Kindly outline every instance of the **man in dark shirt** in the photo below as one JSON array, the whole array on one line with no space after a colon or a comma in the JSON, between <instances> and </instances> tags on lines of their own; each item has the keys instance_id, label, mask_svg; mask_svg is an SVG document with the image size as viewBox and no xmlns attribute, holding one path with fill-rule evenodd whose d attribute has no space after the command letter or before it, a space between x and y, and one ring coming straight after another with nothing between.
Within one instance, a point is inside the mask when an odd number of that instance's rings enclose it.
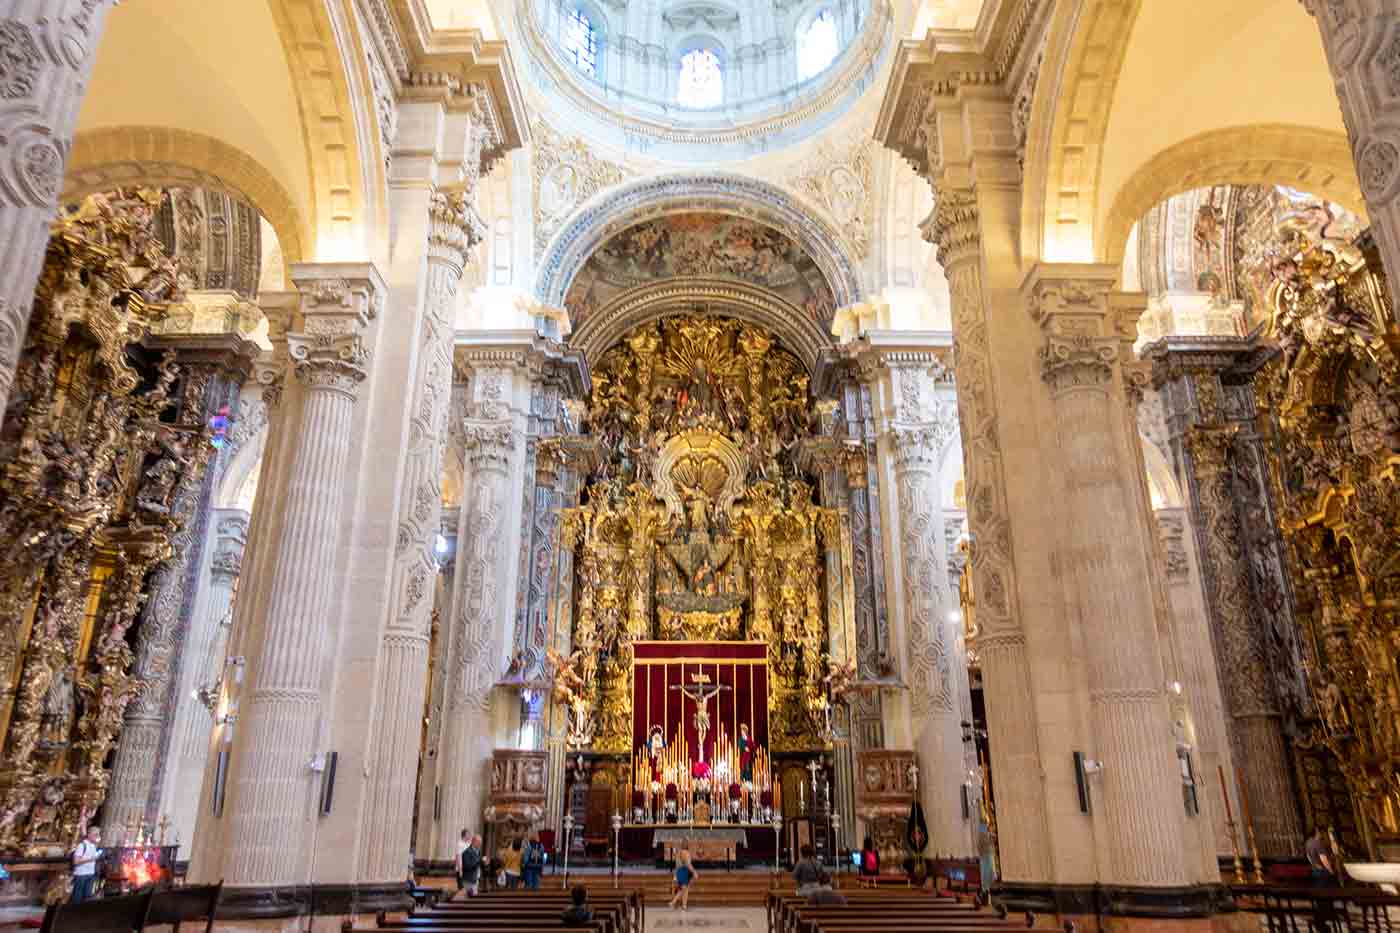
<instances>
[{"instance_id":1,"label":"man in dark shirt","mask_svg":"<svg viewBox=\"0 0 1400 933\"><path fill-rule=\"evenodd\" d=\"M809 844L804 844L800 850L800 859L793 871L793 875L797 893L804 896L811 893L818 886L821 870L815 859L814 848Z\"/></svg>"},{"instance_id":2,"label":"man in dark shirt","mask_svg":"<svg viewBox=\"0 0 1400 933\"><path fill-rule=\"evenodd\" d=\"M808 904L814 906L845 906L849 903L846 897L833 889L831 876L826 870L821 870L818 879L818 888L808 895Z\"/></svg>"},{"instance_id":3,"label":"man in dark shirt","mask_svg":"<svg viewBox=\"0 0 1400 933\"><path fill-rule=\"evenodd\" d=\"M560 920L564 926L582 926L591 923L594 918L593 912L587 903L588 899L588 889L581 885L576 885L571 892L572 906L564 911Z\"/></svg>"}]
</instances>

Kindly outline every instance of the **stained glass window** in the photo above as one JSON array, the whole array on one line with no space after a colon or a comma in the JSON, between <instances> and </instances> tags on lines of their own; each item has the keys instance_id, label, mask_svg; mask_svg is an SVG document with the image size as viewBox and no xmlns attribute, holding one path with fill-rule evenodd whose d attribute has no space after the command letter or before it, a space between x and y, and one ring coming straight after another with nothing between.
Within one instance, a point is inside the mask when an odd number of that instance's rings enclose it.
<instances>
[{"instance_id":1,"label":"stained glass window","mask_svg":"<svg viewBox=\"0 0 1400 933\"><path fill-rule=\"evenodd\" d=\"M839 51L839 39L835 19L831 10L826 9L816 16L798 38L798 61L799 81L805 81L821 73L833 62Z\"/></svg>"},{"instance_id":2,"label":"stained glass window","mask_svg":"<svg viewBox=\"0 0 1400 933\"><path fill-rule=\"evenodd\" d=\"M581 9L575 8L568 16L564 24L563 45L566 56L572 60L578 69L588 76L596 76L597 62L597 38L595 30L589 18Z\"/></svg>"},{"instance_id":3,"label":"stained glass window","mask_svg":"<svg viewBox=\"0 0 1400 933\"><path fill-rule=\"evenodd\" d=\"M714 51L707 49L695 49L682 56L677 101L682 106L693 108L707 108L719 106L723 101L723 78L719 59Z\"/></svg>"}]
</instances>

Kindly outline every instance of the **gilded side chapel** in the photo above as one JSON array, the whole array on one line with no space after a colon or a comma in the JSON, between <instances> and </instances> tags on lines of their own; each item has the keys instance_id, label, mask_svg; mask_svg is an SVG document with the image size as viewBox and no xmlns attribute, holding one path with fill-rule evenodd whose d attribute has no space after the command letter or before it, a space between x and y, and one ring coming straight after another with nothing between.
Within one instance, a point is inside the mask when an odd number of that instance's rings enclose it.
<instances>
[{"instance_id":1,"label":"gilded side chapel","mask_svg":"<svg viewBox=\"0 0 1400 933\"><path fill-rule=\"evenodd\" d=\"M552 930L582 897L598 930L965 930L969 928L1393 931L1400 912L1400 327L1400 0L0 0L0 925L127 931L178 921L219 930Z\"/></svg>"}]
</instances>

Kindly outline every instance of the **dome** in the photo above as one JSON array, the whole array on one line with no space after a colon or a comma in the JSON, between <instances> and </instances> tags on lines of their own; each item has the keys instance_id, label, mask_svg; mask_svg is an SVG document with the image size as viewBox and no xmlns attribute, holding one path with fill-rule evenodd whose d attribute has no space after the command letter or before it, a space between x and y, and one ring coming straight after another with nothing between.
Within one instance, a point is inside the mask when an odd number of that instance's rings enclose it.
<instances>
[{"instance_id":1,"label":"dome","mask_svg":"<svg viewBox=\"0 0 1400 933\"><path fill-rule=\"evenodd\" d=\"M892 34L889 0L663 0L653 3L624 0L518 0L516 25L531 60L529 74L539 92L579 117L592 137L643 150L654 157L680 161L740 158L800 140L830 124L867 88Z\"/></svg>"}]
</instances>

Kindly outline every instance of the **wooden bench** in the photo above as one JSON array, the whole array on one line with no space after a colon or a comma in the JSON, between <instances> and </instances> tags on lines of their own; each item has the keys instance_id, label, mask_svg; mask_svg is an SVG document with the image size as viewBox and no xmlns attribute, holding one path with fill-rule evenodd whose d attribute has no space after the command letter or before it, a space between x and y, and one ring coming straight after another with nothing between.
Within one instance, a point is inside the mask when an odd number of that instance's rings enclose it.
<instances>
[{"instance_id":1,"label":"wooden bench","mask_svg":"<svg viewBox=\"0 0 1400 933\"><path fill-rule=\"evenodd\" d=\"M961 903L953 898L936 895L925 890L906 888L888 890L854 889L840 891L848 900L847 906L832 909L849 911L853 908L874 908L891 907L899 909L908 908L924 914L950 919L979 916L971 905ZM795 929L795 913L798 909L810 907L807 897L789 890L771 892L767 899L769 933Z\"/></svg>"},{"instance_id":2,"label":"wooden bench","mask_svg":"<svg viewBox=\"0 0 1400 933\"><path fill-rule=\"evenodd\" d=\"M565 927L561 916L572 904L572 896L564 892L512 891L478 896L463 902L444 902L428 910L415 910L402 919L391 919L383 912L378 917L379 928L389 930L419 930L440 933L447 931L542 929L595 929L602 933L640 933L643 929L642 898L637 891L590 892L589 905L594 913L594 923L581 927Z\"/></svg>"},{"instance_id":3,"label":"wooden bench","mask_svg":"<svg viewBox=\"0 0 1400 933\"><path fill-rule=\"evenodd\" d=\"M152 893L146 893L86 901L80 904L57 904L48 906L40 929L42 933L130 933L144 929L151 905Z\"/></svg>"},{"instance_id":4,"label":"wooden bench","mask_svg":"<svg viewBox=\"0 0 1400 933\"><path fill-rule=\"evenodd\" d=\"M178 932L184 922L203 922L205 933L211 933L222 890L222 883L215 885L172 887L156 891L151 895L151 903L146 925L155 926L168 925Z\"/></svg>"},{"instance_id":5,"label":"wooden bench","mask_svg":"<svg viewBox=\"0 0 1400 933\"><path fill-rule=\"evenodd\" d=\"M486 905L535 905L548 904L556 907L561 912L572 905L571 894L567 891L529 891L517 890L492 892L460 901L450 900L440 901L433 909L434 914L448 912L472 911ZM645 930L645 899L642 891L633 889L597 889L589 888L589 905L596 910L617 903L623 905L628 930L639 933ZM415 910L413 916L423 916L422 912Z\"/></svg>"}]
</instances>

